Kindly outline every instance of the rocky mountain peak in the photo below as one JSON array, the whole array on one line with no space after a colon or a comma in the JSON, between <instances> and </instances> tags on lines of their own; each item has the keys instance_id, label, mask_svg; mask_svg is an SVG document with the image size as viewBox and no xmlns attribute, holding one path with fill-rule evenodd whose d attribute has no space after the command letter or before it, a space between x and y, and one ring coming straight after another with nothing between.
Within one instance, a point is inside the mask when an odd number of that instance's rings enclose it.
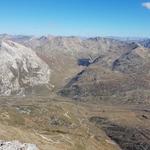
<instances>
[{"instance_id":1,"label":"rocky mountain peak","mask_svg":"<svg viewBox=\"0 0 150 150\"><path fill-rule=\"evenodd\" d=\"M3 40L0 45L0 71L1 69L0 76L0 95L22 94L25 94L26 89L43 84L47 84L49 82L50 74L50 70L47 64L40 59L33 50L22 45L8 40Z\"/></svg>"}]
</instances>

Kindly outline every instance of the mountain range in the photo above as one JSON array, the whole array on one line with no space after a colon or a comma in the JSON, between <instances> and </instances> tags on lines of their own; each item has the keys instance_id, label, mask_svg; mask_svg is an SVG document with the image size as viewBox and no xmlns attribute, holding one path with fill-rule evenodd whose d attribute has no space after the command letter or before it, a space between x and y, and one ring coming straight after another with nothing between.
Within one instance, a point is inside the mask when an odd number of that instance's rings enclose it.
<instances>
[{"instance_id":1,"label":"mountain range","mask_svg":"<svg viewBox=\"0 0 150 150\"><path fill-rule=\"evenodd\" d=\"M1 74L5 74L7 69L13 74L11 78L5 76L5 81L14 82L12 85L13 89L10 88L9 92L5 90L8 85L1 83L6 86L1 89L1 93L7 93L3 95L13 94L17 91L17 94L22 93L22 88L28 91L38 85L47 88L47 95L54 91L62 95L80 99L91 96L95 96L101 98L105 95L113 96L117 94L121 95L130 92L130 95L136 95L138 90L144 90L145 93L150 87L149 79L150 77L150 60L149 39L122 40L110 38L97 37L93 38L68 37L56 36L44 36L40 37L26 36L13 36L5 34L0 36L1 41L1 53L6 56L1 55L5 60L1 59L2 63L6 65ZM25 68L19 71L19 65L16 72L14 68L10 69L14 65L8 65L8 62L17 65L19 60ZM17 58L13 58L15 62L11 62L5 54L6 53L10 55L21 55ZM23 76L16 77L19 73ZM43 71L43 74L38 73ZM34 64L29 66L32 62ZM10 51L14 51L14 54ZM38 76L34 76L36 73ZM50 74L46 72L51 72Z\"/></svg>"},{"instance_id":2,"label":"mountain range","mask_svg":"<svg viewBox=\"0 0 150 150\"><path fill-rule=\"evenodd\" d=\"M83 150L150 150L150 93L150 40L147 38L131 38L109 37L95 37L89 38L85 37L45 36L37 37L33 36L15 35L2 34L0 37L0 149L9 149L13 150L22 149L32 150L36 149L43 150Z\"/></svg>"}]
</instances>

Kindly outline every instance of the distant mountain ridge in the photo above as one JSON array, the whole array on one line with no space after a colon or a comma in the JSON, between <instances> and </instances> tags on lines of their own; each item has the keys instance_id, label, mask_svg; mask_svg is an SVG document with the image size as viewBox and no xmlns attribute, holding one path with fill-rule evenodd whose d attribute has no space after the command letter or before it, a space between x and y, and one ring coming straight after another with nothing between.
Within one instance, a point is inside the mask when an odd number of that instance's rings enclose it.
<instances>
[{"instance_id":1,"label":"distant mountain ridge","mask_svg":"<svg viewBox=\"0 0 150 150\"><path fill-rule=\"evenodd\" d=\"M87 38L83 38L71 36L72 37L54 36L44 36L40 37L28 36L12 36L6 35L4 36L0 36L0 40L10 40L25 46L33 50L40 59L48 65L51 70L50 82L49 86L55 91L59 91L62 95L71 97L73 98L82 99L90 97L90 96L99 97L98 100L107 96L112 97L115 95L125 95L132 96L129 98L135 97L138 99L139 90L143 90L143 94L150 88L149 77L150 79L150 61L149 57L150 53L148 46L148 39L132 39L124 40L109 38L99 37ZM149 99L142 94L142 99ZM146 45L143 43L147 43Z\"/></svg>"}]
</instances>

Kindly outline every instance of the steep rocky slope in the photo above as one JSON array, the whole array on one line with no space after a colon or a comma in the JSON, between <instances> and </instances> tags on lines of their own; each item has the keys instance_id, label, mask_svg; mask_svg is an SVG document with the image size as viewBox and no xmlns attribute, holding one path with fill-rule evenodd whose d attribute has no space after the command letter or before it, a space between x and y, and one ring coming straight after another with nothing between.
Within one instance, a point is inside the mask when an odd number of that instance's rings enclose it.
<instances>
[{"instance_id":1,"label":"steep rocky slope","mask_svg":"<svg viewBox=\"0 0 150 150\"><path fill-rule=\"evenodd\" d=\"M143 47L140 47L136 48L121 55L118 59L114 61L113 66L112 65L113 70L117 70L122 72L125 73L133 73L146 74L150 74L150 50Z\"/></svg>"},{"instance_id":2,"label":"steep rocky slope","mask_svg":"<svg viewBox=\"0 0 150 150\"><path fill-rule=\"evenodd\" d=\"M47 64L43 61L36 55L34 51L21 45L11 41L6 40L1 42L0 47L0 95L7 96L14 94L21 95L27 94L28 93L32 93L32 89L35 87L41 86L49 83L50 75L50 70Z\"/></svg>"}]
</instances>

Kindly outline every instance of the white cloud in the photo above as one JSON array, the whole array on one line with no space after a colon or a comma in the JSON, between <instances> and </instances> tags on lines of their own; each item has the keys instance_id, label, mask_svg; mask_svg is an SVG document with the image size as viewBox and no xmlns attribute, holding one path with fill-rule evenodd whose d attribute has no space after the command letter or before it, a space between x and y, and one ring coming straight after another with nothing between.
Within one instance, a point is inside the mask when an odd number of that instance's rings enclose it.
<instances>
[{"instance_id":1,"label":"white cloud","mask_svg":"<svg viewBox=\"0 0 150 150\"><path fill-rule=\"evenodd\" d=\"M146 3L142 3L142 6L146 8L146 9L150 9L150 2L144 2Z\"/></svg>"}]
</instances>

